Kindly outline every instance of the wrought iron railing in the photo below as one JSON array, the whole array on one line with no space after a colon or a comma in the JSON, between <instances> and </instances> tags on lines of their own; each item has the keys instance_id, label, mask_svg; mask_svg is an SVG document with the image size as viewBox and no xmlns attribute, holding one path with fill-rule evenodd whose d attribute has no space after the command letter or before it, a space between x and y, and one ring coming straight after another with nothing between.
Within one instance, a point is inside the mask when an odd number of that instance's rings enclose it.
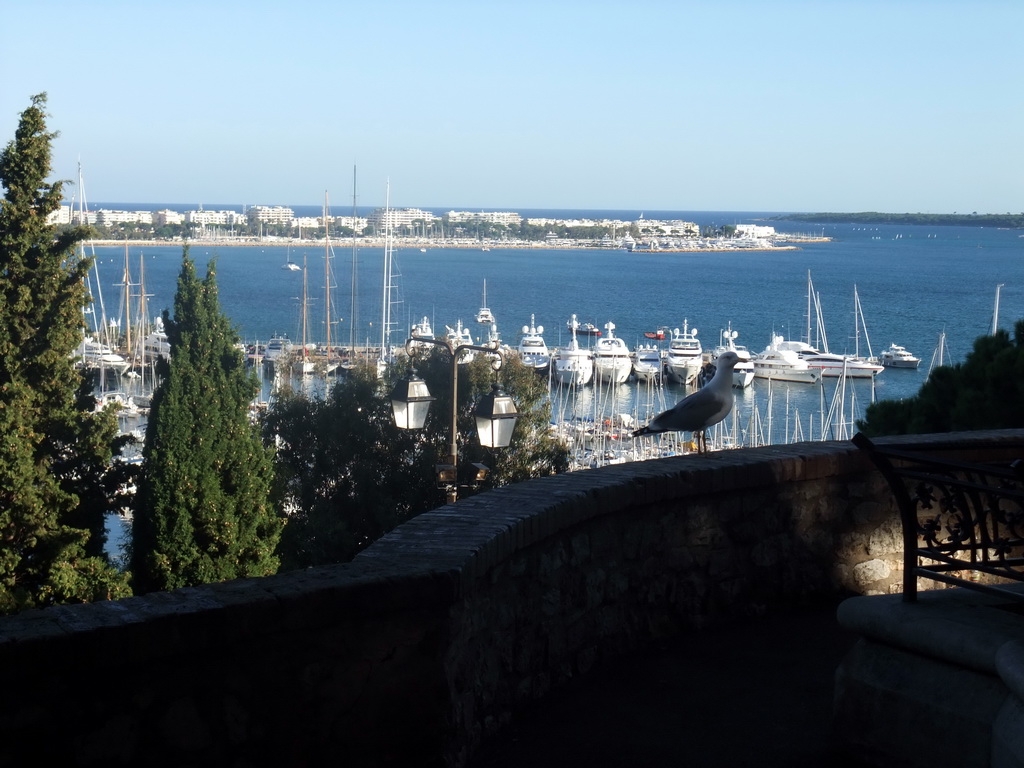
<instances>
[{"instance_id":1,"label":"wrought iron railing","mask_svg":"<svg viewBox=\"0 0 1024 768\"><path fill-rule=\"evenodd\" d=\"M853 437L853 443L866 452L886 479L894 495L901 517L904 551L903 596L908 602L916 599L918 577L995 594L1016 601L1024 601L1024 593L1000 586L1012 582L1024 582L1024 462L972 463L935 455L925 450L879 446L861 433ZM1024 444L1019 455L1024 456Z\"/></svg>"}]
</instances>

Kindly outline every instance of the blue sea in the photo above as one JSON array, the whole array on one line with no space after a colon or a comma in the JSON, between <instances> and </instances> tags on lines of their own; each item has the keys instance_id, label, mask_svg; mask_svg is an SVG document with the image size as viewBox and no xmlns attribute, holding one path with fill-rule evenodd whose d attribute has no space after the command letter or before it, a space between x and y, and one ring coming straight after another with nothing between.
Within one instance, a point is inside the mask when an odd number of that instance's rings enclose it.
<instances>
[{"instance_id":1,"label":"blue sea","mask_svg":"<svg viewBox=\"0 0 1024 768\"><path fill-rule=\"evenodd\" d=\"M913 395L924 381L941 333L945 333L948 363L962 361L977 337L990 332L999 289L998 327L1010 330L1024 314L1024 240L1021 231L966 227L765 222L769 212L521 211L527 216L622 218L681 218L703 224L772 223L778 231L825 235L831 242L807 243L788 251L628 253L622 250L433 248L399 247L395 250L395 281L402 301L392 307L398 328L390 342L401 346L411 325L426 315L437 333L460 320L479 336L487 330L473 322L485 286L503 340L514 347L525 324L542 325L549 347L568 341L566 322L572 314L601 328L613 321L616 334L633 346L660 326L697 328L705 349L718 345L721 331L729 325L740 334L736 342L760 352L774 333L797 339L806 335L808 273L819 297L831 352L879 351L896 342L923 359L919 370L886 369L874 382L850 381L842 395L852 416L859 417L870 399L899 399ZM307 265L308 337L321 342L325 335L325 246L314 242L307 246L191 247L191 254L201 271L215 257L221 305L246 341L262 341L279 332L300 339L303 272L282 269L287 260ZM383 294L383 249L357 248L339 240L331 247L333 342L344 344L354 335L358 343L379 343ZM774 443L794 433L794 419L804 419L799 429L808 438L836 393L835 379L819 385L773 383L771 394L777 422ZM172 306L182 246L127 246L132 282L143 272L151 317ZM122 289L125 247L96 247L107 315L116 314ZM767 407L768 384L757 379L753 387L738 395L738 413ZM868 336L854 332L854 286L863 308ZM616 395L624 409L637 393L629 387ZM351 314L353 272L357 275L355 316ZM100 206L136 210L146 206L120 203ZM297 207L296 215L315 215L320 209ZM668 405L686 392L667 390ZM195 206L148 206L186 210Z\"/></svg>"}]
</instances>

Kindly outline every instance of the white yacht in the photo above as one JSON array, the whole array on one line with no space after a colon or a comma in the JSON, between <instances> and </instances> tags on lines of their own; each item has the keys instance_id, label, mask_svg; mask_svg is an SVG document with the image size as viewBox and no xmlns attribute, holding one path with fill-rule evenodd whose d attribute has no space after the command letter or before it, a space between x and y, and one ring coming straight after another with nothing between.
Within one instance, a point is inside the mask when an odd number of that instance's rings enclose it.
<instances>
[{"instance_id":1,"label":"white yacht","mask_svg":"<svg viewBox=\"0 0 1024 768\"><path fill-rule=\"evenodd\" d=\"M473 345L474 341L471 333L468 327L463 326L461 319L459 319L455 328L446 325L446 339L453 349L466 345ZM474 350L464 350L458 358L458 364L465 364L470 362L475 356Z\"/></svg>"},{"instance_id":2,"label":"white yacht","mask_svg":"<svg viewBox=\"0 0 1024 768\"><path fill-rule=\"evenodd\" d=\"M409 347L416 348L428 349L435 345L428 342L420 341L424 339L434 340L434 335L430 321L428 317L424 316L419 322L415 323L411 326L410 335L412 341Z\"/></svg>"},{"instance_id":3,"label":"white yacht","mask_svg":"<svg viewBox=\"0 0 1024 768\"><path fill-rule=\"evenodd\" d=\"M739 335L737 331L733 331L730 323L727 329L721 332L721 342L712 352L711 359L713 363L717 360L718 356L727 351L734 351L739 358L739 362L734 366L733 375L733 386L742 389L750 386L755 376L755 371L751 353L745 346L735 344L735 340Z\"/></svg>"},{"instance_id":4,"label":"white yacht","mask_svg":"<svg viewBox=\"0 0 1024 768\"><path fill-rule=\"evenodd\" d=\"M551 359L550 352L543 338L543 326L535 326L532 314L530 325L523 327L521 341L516 349L525 366L545 375L549 370Z\"/></svg>"},{"instance_id":5,"label":"white yacht","mask_svg":"<svg viewBox=\"0 0 1024 768\"><path fill-rule=\"evenodd\" d=\"M486 280L484 280L483 287L482 305L476 315L475 319L478 324L490 325L495 323L495 318L492 312L487 306L486 289Z\"/></svg>"},{"instance_id":6,"label":"white yacht","mask_svg":"<svg viewBox=\"0 0 1024 768\"><path fill-rule=\"evenodd\" d=\"M86 336L81 343L74 354L79 360L80 366L89 369L94 369L114 372L121 375L129 368L129 363L125 358L110 347L91 336Z\"/></svg>"},{"instance_id":7,"label":"white yacht","mask_svg":"<svg viewBox=\"0 0 1024 768\"><path fill-rule=\"evenodd\" d=\"M607 331L607 335L598 339L594 347L594 377L597 382L620 384L626 381L632 371L633 365L629 350L624 341L614 335L615 323L609 322L604 326Z\"/></svg>"},{"instance_id":8,"label":"white yacht","mask_svg":"<svg viewBox=\"0 0 1024 768\"><path fill-rule=\"evenodd\" d=\"M274 335L267 343L264 352L264 361L273 365L280 359L292 351L294 344L285 336Z\"/></svg>"},{"instance_id":9,"label":"white yacht","mask_svg":"<svg viewBox=\"0 0 1024 768\"><path fill-rule=\"evenodd\" d=\"M820 380L821 376L820 369L811 368L808 363L793 350L779 348L779 344L784 342L783 336L773 335L771 344L767 346L763 352L753 358L754 372L755 377L774 380L804 383L814 383Z\"/></svg>"},{"instance_id":10,"label":"white yacht","mask_svg":"<svg viewBox=\"0 0 1024 768\"><path fill-rule=\"evenodd\" d=\"M670 382L681 384L692 384L703 365L703 348L697 337L698 329L688 329L688 323L685 319L682 332L677 328L673 330L665 361L665 370L667 377Z\"/></svg>"},{"instance_id":11,"label":"white yacht","mask_svg":"<svg viewBox=\"0 0 1024 768\"><path fill-rule=\"evenodd\" d=\"M845 355L834 353L819 353L805 356L803 359L813 368L819 369L823 377L873 378L884 370L883 366L875 362L852 355Z\"/></svg>"},{"instance_id":12,"label":"white yacht","mask_svg":"<svg viewBox=\"0 0 1024 768\"><path fill-rule=\"evenodd\" d=\"M632 354L633 374L638 381L645 382L655 381L661 378L663 365L660 347L654 344L639 344Z\"/></svg>"},{"instance_id":13,"label":"white yacht","mask_svg":"<svg viewBox=\"0 0 1024 768\"><path fill-rule=\"evenodd\" d=\"M921 360L910 353L905 347L895 344L891 344L889 348L883 351L879 356L880 363L884 366L888 367L903 368L912 368L916 369L920 364Z\"/></svg>"},{"instance_id":14,"label":"white yacht","mask_svg":"<svg viewBox=\"0 0 1024 768\"><path fill-rule=\"evenodd\" d=\"M576 335L576 330L580 325L573 314L568 326L571 332L571 340L567 346L558 348L552 356L552 362L555 379L561 384L581 386L587 384L592 380L594 372L594 364L593 357L590 351L580 347Z\"/></svg>"}]
</instances>

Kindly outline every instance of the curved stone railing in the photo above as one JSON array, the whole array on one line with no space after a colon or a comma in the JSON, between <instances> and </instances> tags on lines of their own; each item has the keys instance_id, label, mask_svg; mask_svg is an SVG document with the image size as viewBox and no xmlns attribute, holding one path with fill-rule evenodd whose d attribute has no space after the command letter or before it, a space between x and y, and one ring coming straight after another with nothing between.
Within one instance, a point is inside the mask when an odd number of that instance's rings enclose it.
<instances>
[{"instance_id":1,"label":"curved stone railing","mask_svg":"<svg viewBox=\"0 0 1024 768\"><path fill-rule=\"evenodd\" d=\"M106 602L33 611L0 620L0 764L38 763L50 758L80 765L135 764L159 765L305 764L343 757L347 765L463 765L481 741L507 723L512 713L603 660L680 631L840 595L896 592L900 587L900 526L886 484L856 449L846 442L776 446L621 465L530 481L473 497L419 516L391 532L347 564ZM930 437L932 441L981 455L1024 433L1004 431Z\"/></svg>"}]
</instances>

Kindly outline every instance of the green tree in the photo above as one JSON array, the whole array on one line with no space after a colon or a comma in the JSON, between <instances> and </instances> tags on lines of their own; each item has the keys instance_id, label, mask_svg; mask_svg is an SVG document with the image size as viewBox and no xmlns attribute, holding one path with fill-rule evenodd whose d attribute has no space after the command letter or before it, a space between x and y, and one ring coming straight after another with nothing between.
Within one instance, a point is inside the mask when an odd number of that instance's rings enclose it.
<instances>
[{"instance_id":1,"label":"green tree","mask_svg":"<svg viewBox=\"0 0 1024 768\"><path fill-rule=\"evenodd\" d=\"M259 381L246 369L238 344L239 336L220 309L214 261L209 266L204 281L198 278L186 245L174 303L174 320L165 310L164 321L170 346L170 362L163 362L163 381L154 393L143 452L143 470L138 487L130 551L136 591L151 591L275 573L279 565L275 552L283 523L276 513L271 496L273 476L272 451L263 445L257 428L249 419L249 406L259 390Z\"/></svg>"},{"instance_id":2,"label":"green tree","mask_svg":"<svg viewBox=\"0 0 1024 768\"><path fill-rule=\"evenodd\" d=\"M879 401L869 406L858 428L869 436L892 434L911 434L1003 428L1024 427L1024 320L1017 320L1013 340L1004 329L993 335L979 337L963 363L936 368L914 397L901 401Z\"/></svg>"},{"instance_id":3,"label":"green tree","mask_svg":"<svg viewBox=\"0 0 1024 768\"><path fill-rule=\"evenodd\" d=\"M83 334L83 311L88 301L84 279L92 263L76 254L75 246L89 234L85 229L67 229L59 234L46 218L60 207L62 182L45 183L51 168L51 144L55 135L46 131L45 94L39 94L21 115L15 137L0 155L0 178L6 193L0 209L0 542L0 612L9 613L31 607L130 595L126 578L112 567L103 554L105 515L119 478L109 469L118 441L116 420L110 414L94 412L95 401L72 358Z\"/></svg>"},{"instance_id":4,"label":"green tree","mask_svg":"<svg viewBox=\"0 0 1024 768\"><path fill-rule=\"evenodd\" d=\"M265 422L265 438L278 440L277 464L283 499L289 511L281 548L283 567L290 568L345 561L406 519L445 503L445 492L436 485L435 465L449 453L451 421L451 359L445 351L437 349L415 361L416 369L435 396L424 431L406 431L395 427L388 394L397 379L406 375L407 366L392 366L382 380L371 366L357 367L322 399L285 391L273 406ZM520 415L510 447L492 452L478 445L472 411L480 396L489 391L496 376L486 356L459 367L458 441L462 468L478 461L493 469L486 481L477 487L460 489L460 495L568 469L568 451L549 436L550 411L545 382L515 358L508 361L497 375L504 390L515 399Z\"/></svg>"}]
</instances>

